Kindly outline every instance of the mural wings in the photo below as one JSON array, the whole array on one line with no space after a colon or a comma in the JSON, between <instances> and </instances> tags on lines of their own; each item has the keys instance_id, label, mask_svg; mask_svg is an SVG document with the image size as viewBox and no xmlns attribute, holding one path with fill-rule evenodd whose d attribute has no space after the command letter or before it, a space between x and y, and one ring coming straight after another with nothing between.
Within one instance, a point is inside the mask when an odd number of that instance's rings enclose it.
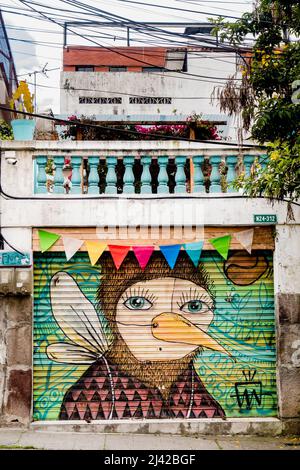
<instances>
[{"instance_id":1,"label":"mural wings","mask_svg":"<svg viewBox=\"0 0 300 470\"><path fill-rule=\"evenodd\" d=\"M67 338L67 341L54 343L48 346L46 351L49 358L55 362L73 364L90 364L94 362L105 353L109 346L103 326L100 321L94 306L82 292L72 276L62 271L57 273L52 277L50 285L50 295L52 311L54 317L57 323Z\"/></svg>"}]
</instances>

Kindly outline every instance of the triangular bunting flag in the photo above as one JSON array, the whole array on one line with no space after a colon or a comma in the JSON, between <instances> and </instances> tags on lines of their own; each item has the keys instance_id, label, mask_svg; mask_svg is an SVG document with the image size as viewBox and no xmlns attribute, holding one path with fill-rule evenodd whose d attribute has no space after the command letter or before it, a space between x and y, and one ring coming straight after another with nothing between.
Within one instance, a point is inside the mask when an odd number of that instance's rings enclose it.
<instances>
[{"instance_id":1,"label":"triangular bunting flag","mask_svg":"<svg viewBox=\"0 0 300 470\"><path fill-rule=\"evenodd\" d=\"M38 230L38 234L39 238L41 252L43 253L49 249L59 238L60 240L60 235L42 230Z\"/></svg>"},{"instance_id":2,"label":"triangular bunting flag","mask_svg":"<svg viewBox=\"0 0 300 470\"><path fill-rule=\"evenodd\" d=\"M63 237L63 243L67 261L69 261L81 247L83 245L84 241L79 239L71 238L67 237Z\"/></svg>"},{"instance_id":3,"label":"triangular bunting flag","mask_svg":"<svg viewBox=\"0 0 300 470\"><path fill-rule=\"evenodd\" d=\"M108 245L110 251L115 265L117 269L119 269L128 252L131 246Z\"/></svg>"},{"instance_id":4,"label":"triangular bunting flag","mask_svg":"<svg viewBox=\"0 0 300 470\"><path fill-rule=\"evenodd\" d=\"M252 228L253 229L249 229L242 231L234 233L234 236L237 240L249 254L251 254L253 241L254 233L254 229Z\"/></svg>"},{"instance_id":5,"label":"triangular bunting flag","mask_svg":"<svg viewBox=\"0 0 300 470\"><path fill-rule=\"evenodd\" d=\"M160 249L164 256L171 269L173 269L175 265L179 252L181 248L181 245L177 244L178 245L164 245L160 246Z\"/></svg>"},{"instance_id":6,"label":"triangular bunting flag","mask_svg":"<svg viewBox=\"0 0 300 470\"><path fill-rule=\"evenodd\" d=\"M196 268L197 267L200 259L204 241L199 241L201 242L187 243L183 245L187 253L191 259Z\"/></svg>"},{"instance_id":7,"label":"triangular bunting flag","mask_svg":"<svg viewBox=\"0 0 300 470\"><path fill-rule=\"evenodd\" d=\"M151 255L154 250L154 246L133 246L132 248L138 261L141 268L144 269L147 265L151 256Z\"/></svg>"},{"instance_id":8,"label":"triangular bunting flag","mask_svg":"<svg viewBox=\"0 0 300 470\"><path fill-rule=\"evenodd\" d=\"M224 236L211 239L209 241L223 258L226 260L228 256L228 253L230 245L231 239L231 235L226 235Z\"/></svg>"},{"instance_id":9,"label":"triangular bunting flag","mask_svg":"<svg viewBox=\"0 0 300 470\"><path fill-rule=\"evenodd\" d=\"M107 246L108 245L97 241L85 241L85 244L89 255L90 261L92 265L95 265L101 255Z\"/></svg>"}]
</instances>

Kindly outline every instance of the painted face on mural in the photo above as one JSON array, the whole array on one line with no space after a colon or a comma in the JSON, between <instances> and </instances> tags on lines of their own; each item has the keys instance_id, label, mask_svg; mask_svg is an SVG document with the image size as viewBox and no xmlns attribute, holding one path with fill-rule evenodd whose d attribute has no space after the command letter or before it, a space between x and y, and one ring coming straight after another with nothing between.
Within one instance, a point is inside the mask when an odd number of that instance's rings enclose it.
<instances>
[{"instance_id":1,"label":"painted face on mural","mask_svg":"<svg viewBox=\"0 0 300 470\"><path fill-rule=\"evenodd\" d=\"M188 280L170 277L165 277L135 283L124 291L118 302L116 310L116 320L120 334L134 356L141 361L149 360L156 361L178 359L192 352L201 346L211 347L215 350L216 345L211 337L206 333L213 318L213 300L204 288Z\"/></svg>"}]
</instances>

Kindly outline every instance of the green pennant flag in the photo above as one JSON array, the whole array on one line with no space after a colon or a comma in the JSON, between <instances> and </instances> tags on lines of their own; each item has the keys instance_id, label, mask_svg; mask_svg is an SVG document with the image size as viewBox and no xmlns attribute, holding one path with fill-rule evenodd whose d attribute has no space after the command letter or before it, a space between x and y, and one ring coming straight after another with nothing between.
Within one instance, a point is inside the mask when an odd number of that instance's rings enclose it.
<instances>
[{"instance_id":1,"label":"green pennant flag","mask_svg":"<svg viewBox=\"0 0 300 470\"><path fill-rule=\"evenodd\" d=\"M41 252L43 253L49 249L60 237L60 235L42 230L38 230L39 239Z\"/></svg>"},{"instance_id":2,"label":"green pennant flag","mask_svg":"<svg viewBox=\"0 0 300 470\"><path fill-rule=\"evenodd\" d=\"M223 258L226 260L228 256L228 253L231 241L231 235L225 235L225 236L214 238L209 240L209 241Z\"/></svg>"}]
</instances>

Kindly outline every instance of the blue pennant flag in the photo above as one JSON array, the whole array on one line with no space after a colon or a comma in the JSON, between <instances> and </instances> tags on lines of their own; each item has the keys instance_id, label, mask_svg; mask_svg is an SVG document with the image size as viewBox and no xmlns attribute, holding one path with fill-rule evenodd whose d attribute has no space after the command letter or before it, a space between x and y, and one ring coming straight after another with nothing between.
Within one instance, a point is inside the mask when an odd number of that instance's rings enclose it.
<instances>
[{"instance_id":1,"label":"blue pennant flag","mask_svg":"<svg viewBox=\"0 0 300 470\"><path fill-rule=\"evenodd\" d=\"M175 245L164 245L160 246L160 249L164 256L171 269L173 269L175 265L181 246L182 245L179 244Z\"/></svg>"},{"instance_id":2,"label":"blue pennant flag","mask_svg":"<svg viewBox=\"0 0 300 470\"><path fill-rule=\"evenodd\" d=\"M197 267L200 259L203 246L204 242L203 241L199 241L201 242L187 243L183 245L187 253L195 266L196 267Z\"/></svg>"}]
</instances>

